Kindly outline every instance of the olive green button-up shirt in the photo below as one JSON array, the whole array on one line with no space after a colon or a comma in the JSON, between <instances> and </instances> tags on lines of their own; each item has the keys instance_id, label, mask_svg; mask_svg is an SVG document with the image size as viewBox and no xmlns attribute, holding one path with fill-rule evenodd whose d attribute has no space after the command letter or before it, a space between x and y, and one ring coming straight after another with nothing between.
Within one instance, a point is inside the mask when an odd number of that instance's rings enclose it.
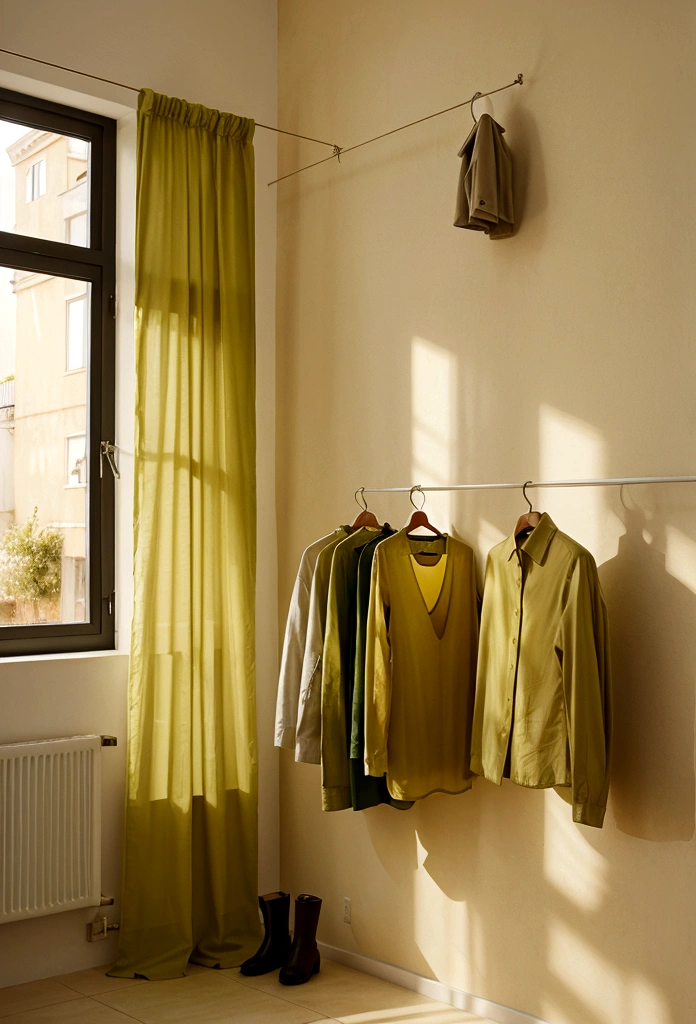
<instances>
[{"instance_id":1,"label":"olive green button-up shirt","mask_svg":"<svg viewBox=\"0 0 696 1024\"><path fill-rule=\"evenodd\" d=\"M532 532L519 546L514 535L494 547L488 556L483 601L472 745L471 769L498 785L505 776L517 784L531 788L570 787L575 822L602 827L608 794L611 721L611 687L607 615L594 560L589 552L558 529L546 513Z\"/></svg>"}]
</instances>

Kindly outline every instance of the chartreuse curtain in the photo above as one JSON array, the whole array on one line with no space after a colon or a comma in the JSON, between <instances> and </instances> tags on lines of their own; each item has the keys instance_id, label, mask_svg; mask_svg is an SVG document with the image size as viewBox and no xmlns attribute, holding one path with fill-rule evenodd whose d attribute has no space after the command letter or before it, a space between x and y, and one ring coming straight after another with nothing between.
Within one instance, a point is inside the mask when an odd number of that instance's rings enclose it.
<instances>
[{"instance_id":1,"label":"chartreuse curtain","mask_svg":"<svg viewBox=\"0 0 696 1024\"><path fill-rule=\"evenodd\" d=\"M188 959L209 966L234 967L254 952L261 938L257 898L257 787L254 632L255 570L255 378L253 121L145 91L140 94L138 120L136 265L135 594L129 685L129 741L123 896L118 957L112 976L163 979L182 976Z\"/></svg>"}]
</instances>

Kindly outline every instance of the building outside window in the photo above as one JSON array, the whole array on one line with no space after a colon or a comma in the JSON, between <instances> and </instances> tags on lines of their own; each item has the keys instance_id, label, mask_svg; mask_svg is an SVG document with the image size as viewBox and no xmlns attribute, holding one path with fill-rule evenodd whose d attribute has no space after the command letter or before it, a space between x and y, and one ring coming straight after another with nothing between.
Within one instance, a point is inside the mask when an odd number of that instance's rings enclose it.
<instances>
[{"instance_id":1,"label":"building outside window","mask_svg":"<svg viewBox=\"0 0 696 1024\"><path fill-rule=\"evenodd\" d=\"M31 165L26 173L26 202L29 203L46 194L46 161L42 159Z\"/></svg>"},{"instance_id":2,"label":"building outside window","mask_svg":"<svg viewBox=\"0 0 696 1024\"><path fill-rule=\"evenodd\" d=\"M87 214L84 212L66 218L66 241L71 244L83 246L87 246Z\"/></svg>"},{"instance_id":3,"label":"building outside window","mask_svg":"<svg viewBox=\"0 0 696 1024\"><path fill-rule=\"evenodd\" d=\"M86 363L88 332L88 304L86 295L68 299L66 303L66 370L71 371L86 368Z\"/></svg>"},{"instance_id":4,"label":"building outside window","mask_svg":"<svg viewBox=\"0 0 696 1024\"><path fill-rule=\"evenodd\" d=\"M87 479L86 434L82 433L66 436L66 486L73 487L86 486Z\"/></svg>"}]
</instances>

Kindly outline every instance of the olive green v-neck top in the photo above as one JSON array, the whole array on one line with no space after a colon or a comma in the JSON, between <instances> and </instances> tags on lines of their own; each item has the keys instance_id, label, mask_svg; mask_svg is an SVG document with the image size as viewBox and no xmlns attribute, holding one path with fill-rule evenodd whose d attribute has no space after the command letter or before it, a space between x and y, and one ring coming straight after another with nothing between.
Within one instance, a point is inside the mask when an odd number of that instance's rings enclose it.
<instances>
[{"instance_id":1,"label":"olive green v-neck top","mask_svg":"<svg viewBox=\"0 0 696 1024\"><path fill-rule=\"evenodd\" d=\"M416 800L435 792L458 793L470 788L474 774L469 767L474 700L478 635L477 593L474 552L469 546L447 535L431 539L410 537L404 530L378 544L373 563L368 621L365 681L365 774L386 775L390 795L399 800ZM448 555L440 592L433 608L429 611L410 556L421 554Z\"/></svg>"}]
</instances>

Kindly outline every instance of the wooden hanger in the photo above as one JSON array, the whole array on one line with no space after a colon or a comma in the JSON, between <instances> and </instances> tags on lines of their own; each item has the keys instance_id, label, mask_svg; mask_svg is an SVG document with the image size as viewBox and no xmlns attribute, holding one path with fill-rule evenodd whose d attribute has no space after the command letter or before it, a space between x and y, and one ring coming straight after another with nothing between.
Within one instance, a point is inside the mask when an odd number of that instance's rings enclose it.
<instances>
[{"instance_id":1,"label":"wooden hanger","mask_svg":"<svg viewBox=\"0 0 696 1024\"><path fill-rule=\"evenodd\" d=\"M378 521L375 515L368 508L364 495L365 488L361 487L356 490L355 495L355 499L362 510L351 525L352 531L365 527L369 527L381 529L382 525ZM357 498L360 493L361 501Z\"/></svg>"},{"instance_id":2,"label":"wooden hanger","mask_svg":"<svg viewBox=\"0 0 696 1024\"><path fill-rule=\"evenodd\" d=\"M515 528L514 535L516 537L522 532L526 530L532 530L540 523L541 514L533 510L533 506L526 492L527 486L531 484L531 479L523 484L523 495L529 506L529 511L521 516L518 520Z\"/></svg>"},{"instance_id":3,"label":"wooden hanger","mask_svg":"<svg viewBox=\"0 0 696 1024\"><path fill-rule=\"evenodd\" d=\"M405 528L406 533L410 533L417 528L424 528L433 532L436 536L441 537L442 533L429 522L427 515L424 511L425 495L421 485L414 485L410 491L409 498L415 510L412 514L408 523ZM419 491L423 497L423 505L419 509L413 499L414 491Z\"/></svg>"}]
</instances>

